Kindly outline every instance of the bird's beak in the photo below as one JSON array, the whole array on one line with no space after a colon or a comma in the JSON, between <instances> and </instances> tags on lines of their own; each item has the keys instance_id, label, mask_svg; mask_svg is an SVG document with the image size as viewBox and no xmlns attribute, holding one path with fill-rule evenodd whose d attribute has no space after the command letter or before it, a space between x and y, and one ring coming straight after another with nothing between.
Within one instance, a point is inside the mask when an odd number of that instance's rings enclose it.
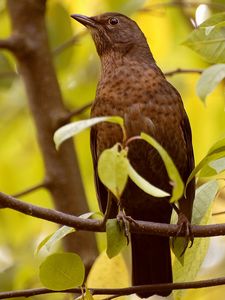
<instances>
[{"instance_id":1,"label":"bird's beak","mask_svg":"<svg viewBox=\"0 0 225 300\"><path fill-rule=\"evenodd\" d=\"M92 27L96 28L97 26L96 27L96 23L92 18L82 15L78 14L74 14L70 16L80 23L87 27Z\"/></svg>"}]
</instances>

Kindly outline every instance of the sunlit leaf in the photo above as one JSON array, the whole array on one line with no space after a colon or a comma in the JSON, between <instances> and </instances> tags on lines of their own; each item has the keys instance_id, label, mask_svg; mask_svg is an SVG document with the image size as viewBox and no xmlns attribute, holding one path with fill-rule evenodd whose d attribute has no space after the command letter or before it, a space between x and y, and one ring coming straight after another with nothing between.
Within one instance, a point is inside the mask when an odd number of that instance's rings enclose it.
<instances>
[{"instance_id":1,"label":"sunlit leaf","mask_svg":"<svg viewBox=\"0 0 225 300\"><path fill-rule=\"evenodd\" d=\"M173 272L174 282L179 282L192 281L195 279L198 272L202 264L208 249L209 242L209 238L195 238L194 243L192 247L187 249L183 258L183 264L181 264L179 256L178 255L178 259L175 259L173 265ZM197 189L194 203L192 220L192 224L205 225L210 223L212 203L215 198L218 189L218 185L214 180L203 185ZM175 300L181 300L186 290L179 290L173 292ZM179 255L180 251L179 250L177 254Z\"/></svg>"},{"instance_id":2,"label":"sunlit leaf","mask_svg":"<svg viewBox=\"0 0 225 300\"><path fill-rule=\"evenodd\" d=\"M221 26L221 24L205 27L199 27L193 31L192 32L185 41L184 44L196 52L209 62L212 63L225 63L225 26Z\"/></svg>"},{"instance_id":3,"label":"sunlit leaf","mask_svg":"<svg viewBox=\"0 0 225 300\"><path fill-rule=\"evenodd\" d=\"M211 12L207 4L200 4L197 8L195 12L195 22L197 25L197 26L203 23L206 19L210 17L211 13Z\"/></svg>"},{"instance_id":4,"label":"sunlit leaf","mask_svg":"<svg viewBox=\"0 0 225 300\"><path fill-rule=\"evenodd\" d=\"M103 213L99 211L100 212L88 212L83 214L79 216L80 218L87 219L91 218L95 216L101 216L102 218L103 214Z\"/></svg>"},{"instance_id":5,"label":"sunlit leaf","mask_svg":"<svg viewBox=\"0 0 225 300\"><path fill-rule=\"evenodd\" d=\"M115 146L102 152L99 158L98 163L98 173L99 177L102 182L116 197L119 201L121 194L122 194L126 184L128 177L128 163L127 154L126 150L118 151L118 145L115 145Z\"/></svg>"},{"instance_id":6,"label":"sunlit leaf","mask_svg":"<svg viewBox=\"0 0 225 300\"><path fill-rule=\"evenodd\" d=\"M85 288L85 292L83 292L80 296L75 298L75 300L94 300L94 298L90 291L86 286Z\"/></svg>"},{"instance_id":7,"label":"sunlit leaf","mask_svg":"<svg viewBox=\"0 0 225 300\"><path fill-rule=\"evenodd\" d=\"M220 173L225 170L225 157L224 156L223 158L216 160L210 163L209 162L210 167L214 169L217 173Z\"/></svg>"},{"instance_id":8,"label":"sunlit leaf","mask_svg":"<svg viewBox=\"0 0 225 300\"><path fill-rule=\"evenodd\" d=\"M126 239L124 231L123 231L118 222L117 219L108 219L106 224L107 244L107 248L106 252L109 258L111 258L119 254L123 248L127 245L127 239Z\"/></svg>"},{"instance_id":9,"label":"sunlit leaf","mask_svg":"<svg viewBox=\"0 0 225 300\"><path fill-rule=\"evenodd\" d=\"M148 135L144 133L141 133L141 137L157 150L161 157L164 163L169 177L173 184L173 188L172 195L170 202L174 202L180 199L183 194L184 186L183 182L177 169L171 158L164 148L154 139Z\"/></svg>"},{"instance_id":10,"label":"sunlit leaf","mask_svg":"<svg viewBox=\"0 0 225 300\"><path fill-rule=\"evenodd\" d=\"M130 163L128 163L128 174L132 181L141 189L148 194L153 196L156 197L165 197L170 195L170 194L156 187L147 181L137 173Z\"/></svg>"},{"instance_id":11,"label":"sunlit leaf","mask_svg":"<svg viewBox=\"0 0 225 300\"><path fill-rule=\"evenodd\" d=\"M120 254L117 255L110 259L107 255L105 251L101 252L94 262L90 271L87 278L87 286L91 287L102 288L118 288L130 285L130 273L128 269L128 265L127 261L129 254L129 247L127 247L122 250ZM124 297L120 300L125 300Z\"/></svg>"},{"instance_id":12,"label":"sunlit leaf","mask_svg":"<svg viewBox=\"0 0 225 300\"><path fill-rule=\"evenodd\" d=\"M209 156L211 154L215 154L220 152L225 151L225 137L222 138L213 144L210 148L208 152Z\"/></svg>"},{"instance_id":13,"label":"sunlit leaf","mask_svg":"<svg viewBox=\"0 0 225 300\"><path fill-rule=\"evenodd\" d=\"M215 14L211 17L207 19L207 20L200 24L200 27L207 27L217 25L225 22L225 12L221 12L223 13L219 13Z\"/></svg>"},{"instance_id":14,"label":"sunlit leaf","mask_svg":"<svg viewBox=\"0 0 225 300\"><path fill-rule=\"evenodd\" d=\"M201 169L199 176L200 177L207 177L214 176L218 174L219 174L225 170L225 157L223 157L221 158L211 162L207 165Z\"/></svg>"},{"instance_id":15,"label":"sunlit leaf","mask_svg":"<svg viewBox=\"0 0 225 300\"><path fill-rule=\"evenodd\" d=\"M41 250L41 248L45 247L49 252L53 246L59 241L67 235L71 233L77 231L74 228L66 226L61 226L57 231L46 238L39 244L38 248L37 253Z\"/></svg>"},{"instance_id":16,"label":"sunlit leaf","mask_svg":"<svg viewBox=\"0 0 225 300\"><path fill-rule=\"evenodd\" d=\"M70 138L88 128L102 122L108 122L115 123L121 126L122 129L124 133L124 129L123 120L121 117L115 116L106 116L102 117L98 117L79 121L68 124L64 126L63 126L56 131L54 135L54 140L57 150L61 144L66 140Z\"/></svg>"},{"instance_id":17,"label":"sunlit leaf","mask_svg":"<svg viewBox=\"0 0 225 300\"><path fill-rule=\"evenodd\" d=\"M64 290L82 285L84 280L85 270L84 265L81 259L77 254L73 253L56 253L47 257L44 262L40 266L40 270L39 274L42 284L47 288L54 290Z\"/></svg>"},{"instance_id":18,"label":"sunlit leaf","mask_svg":"<svg viewBox=\"0 0 225 300\"><path fill-rule=\"evenodd\" d=\"M52 236L52 235L55 233L51 234L47 236L39 243L35 252L35 254L38 254L43 247L45 246L48 241Z\"/></svg>"},{"instance_id":19,"label":"sunlit leaf","mask_svg":"<svg viewBox=\"0 0 225 300\"><path fill-rule=\"evenodd\" d=\"M201 169L206 167L211 162L219 159L225 157L225 138L223 138L218 141L209 149L208 153L199 163L193 170L190 175L187 181L186 186L187 187L189 183Z\"/></svg>"},{"instance_id":20,"label":"sunlit leaf","mask_svg":"<svg viewBox=\"0 0 225 300\"><path fill-rule=\"evenodd\" d=\"M225 77L225 64L216 64L206 69L202 74L198 82L197 87L197 93L200 98L204 101L208 94L209 94L213 91L220 81L222 81Z\"/></svg>"},{"instance_id":21,"label":"sunlit leaf","mask_svg":"<svg viewBox=\"0 0 225 300\"><path fill-rule=\"evenodd\" d=\"M94 298L89 289L88 288L84 289L86 290L84 297L85 300L94 300Z\"/></svg>"}]
</instances>

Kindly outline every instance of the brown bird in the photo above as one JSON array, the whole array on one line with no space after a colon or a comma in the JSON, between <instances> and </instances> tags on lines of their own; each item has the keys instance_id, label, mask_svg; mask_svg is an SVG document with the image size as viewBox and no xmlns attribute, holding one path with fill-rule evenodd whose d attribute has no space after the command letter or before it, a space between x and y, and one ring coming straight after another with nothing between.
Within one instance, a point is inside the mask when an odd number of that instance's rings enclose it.
<instances>
[{"instance_id":1,"label":"brown bird","mask_svg":"<svg viewBox=\"0 0 225 300\"><path fill-rule=\"evenodd\" d=\"M129 18L119 13L106 13L101 15L90 17L75 14L71 16L90 30L99 56L101 60L101 77L97 87L96 96L91 112L91 117L116 115L124 118L126 130L128 138L144 132L154 137L169 153L176 165L185 183L194 166L191 131L187 115L184 109L181 97L177 90L166 80L162 72L157 66L148 46L145 36L135 22ZM131 234L132 256L132 285L141 285L172 282L171 258L170 253L169 238L158 236ZM170 223L172 208L168 198L155 198L147 194L129 180L122 195L121 204L127 216L131 216L133 219L163 223ZM129 144L128 158L136 171L143 177L151 183L167 192L171 192L172 188L163 162L157 152L143 140L136 140ZM99 156L103 150L111 147L118 142L122 142L122 132L118 125L106 123L101 123L91 129L91 145L98 198L103 211L105 211L107 202L107 190L100 180L97 173L97 164ZM181 214L191 222L192 210L195 188L194 179L187 188L187 196L179 200L179 207ZM171 291L157 291L151 292L138 292L139 297L148 297L154 294L165 296L169 295ZM115 200L111 209L110 217L116 217L118 210Z\"/></svg>"}]
</instances>

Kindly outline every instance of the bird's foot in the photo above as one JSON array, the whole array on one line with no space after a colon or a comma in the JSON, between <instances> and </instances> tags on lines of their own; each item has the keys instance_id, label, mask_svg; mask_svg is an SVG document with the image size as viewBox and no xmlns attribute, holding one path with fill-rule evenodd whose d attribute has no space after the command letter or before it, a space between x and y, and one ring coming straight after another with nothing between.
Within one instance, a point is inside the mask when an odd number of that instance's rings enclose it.
<instances>
[{"instance_id":1,"label":"bird's foot","mask_svg":"<svg viewBox=\"0 0 225 300\"><path fill-rule=\"evenodd\" d=\"M183 249L180 255L181 258L184 254L190 242L190 244L189 248L191 248L193 244L194 240L194 239L191 228L191 224L185 215L180 211L178 213L178 220L177 224L178 226L178 230L176 235L172 240L172 245L174 248L174 244L177 237L178 237L183 233L184 242Z\"/></svg>"},{"instance_id":2,"label":"bird's foot","mask_svg":"<svg viewBox=\"0 0 225 300\"><path fill-rule=\"evenodd\" d=\"M117 220L120 226L124 231L125 236L127 240L127 246L129 243L129 228L130 223L135 223L136 225L136 221L130 216L127 216L124 211L123 209L119 209L118 215L117 216Z\"/></svg>"}]
</instances>

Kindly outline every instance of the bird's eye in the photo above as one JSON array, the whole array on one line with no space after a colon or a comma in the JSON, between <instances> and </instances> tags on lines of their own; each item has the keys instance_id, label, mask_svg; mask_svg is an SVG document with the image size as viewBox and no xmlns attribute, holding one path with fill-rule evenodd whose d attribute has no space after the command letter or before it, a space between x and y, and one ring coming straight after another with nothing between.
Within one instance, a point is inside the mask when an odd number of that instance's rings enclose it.
<instances>
[{"instance_id":1,"label":"bird's eye","mask_svg":"<svg viewBox=\"0 0 225 300\"><path fill-rule=\"evenodd\" d=\"M117 18L113 17L109 19L109 23L112 25L115 25L119 23L119 20Z\"/></svg>"}]
</instances>

